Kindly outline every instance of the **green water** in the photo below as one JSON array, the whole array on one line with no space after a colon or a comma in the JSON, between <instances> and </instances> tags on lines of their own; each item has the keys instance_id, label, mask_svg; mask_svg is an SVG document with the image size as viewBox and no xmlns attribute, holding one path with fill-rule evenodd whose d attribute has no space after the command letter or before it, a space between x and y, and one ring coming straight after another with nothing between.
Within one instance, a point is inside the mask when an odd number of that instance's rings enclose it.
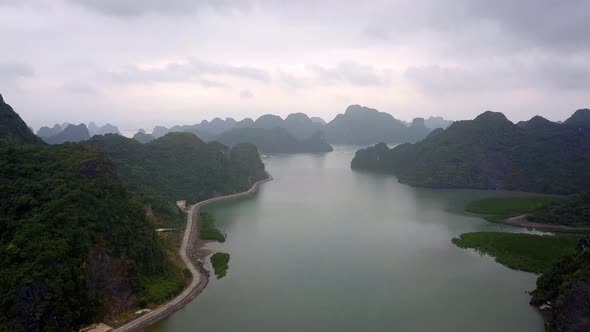
<instances>
[{"instance_id":1,"label":"green water","mask_svg":"<svg viewBox=\"0 0 590 332\"><path fill-rule=\"evenodd\" d=\"M511 270L471 251L457 248L451 242L451 238L463 232L484 230L521 231L507 226L489 223L461 210L469 200L498 194L484 191L419 189L400 184L391 176L351 171L349 167L355 149L342 147L326 155L304 155L274 156L264 161L275 180L265 184L256 196L235 202L223 203L208 208L214 215L220 228L227 234L227 243L211 245L212 249L231 253L227 277L217 280L213 277L202 295L179 312L150 328L150 332L179 331L298 331L543 331L542 317L528 302L526 291L534 289L536 275Z\"/></svg>"}]
</instances>

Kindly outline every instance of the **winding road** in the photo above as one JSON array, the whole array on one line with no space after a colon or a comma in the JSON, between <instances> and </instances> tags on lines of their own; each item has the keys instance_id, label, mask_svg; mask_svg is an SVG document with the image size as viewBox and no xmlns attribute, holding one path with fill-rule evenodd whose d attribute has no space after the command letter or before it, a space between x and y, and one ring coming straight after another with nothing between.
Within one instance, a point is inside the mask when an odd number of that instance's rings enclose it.
<instances>
[{"instance_id":1,"label":"winding road","mask_svg":"<svg viewBox=\"0 0 590 332\"><path fill-rule=\"evenodd\" d=\"M194 299L205 287L208 281L208 276L196 267L189 257L192 247L194 243L193 239L198 236L198 217L200 208L208 204L248 196L257 192L260 185L273 179L271 175L267 171L267 178L254 183L248 191L229 195L212 198L195 204L190 207L187 217L187 222L180 249L179 254L184 263L189 270L192 276L191 284L172 300L152 311L129 322L113 330L119 332L139 331L151 325L175 312Z\"/></svg>"}]
</instances>

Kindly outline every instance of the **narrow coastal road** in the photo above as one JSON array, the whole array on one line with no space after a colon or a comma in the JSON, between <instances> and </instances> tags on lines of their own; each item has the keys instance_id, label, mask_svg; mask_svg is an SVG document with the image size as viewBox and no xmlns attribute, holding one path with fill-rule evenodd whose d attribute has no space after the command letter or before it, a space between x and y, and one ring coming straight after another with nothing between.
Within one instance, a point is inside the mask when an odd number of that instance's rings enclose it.
<instances>
[{"instance_id":1,"label":"narrow coastal road","mask_svg":"<svg viewBox=\"0 0 590 332\"><path fill-rule=\"evenodd\" d=\"M188 287L176 297L162 306L115 329L116 332L120 332L139 331L175 312L194 299L205 287L208 281L208 277L199 270L192 262L189 257L194 241L195 237L198 237L198 228L197 228L199 212L200 208L211 203L234 199L251 195L257 191L260 185L273 179L271 175L267 171L267 179L262 180L254 183L248 191L229 195L212 198L195 204L190 207L187 217L187 222L180 249L179 254L184 263L191 273L192 279Z\"/></svg>"}]
</instances>

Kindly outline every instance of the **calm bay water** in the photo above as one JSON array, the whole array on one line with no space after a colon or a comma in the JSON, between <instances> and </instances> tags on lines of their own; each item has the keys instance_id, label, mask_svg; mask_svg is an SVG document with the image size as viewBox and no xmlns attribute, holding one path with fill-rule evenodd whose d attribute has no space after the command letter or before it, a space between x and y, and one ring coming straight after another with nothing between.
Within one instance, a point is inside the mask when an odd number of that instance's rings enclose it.
<instances>
[{"instance_id":1,"label":"calm bay water","mask_svg":"<svg viewBox=\"0 0 590 332\"><path fill-rule=\"evenodd\" d=\"M227 276L217 281L213 275L208 286L197 299L167 319L150 328L150 332L191 331L422 331L544 331L541 314L528 305L529 296L524 292L534 289L536 275L511 270L470 250L457 249L451 242L452 237L468 231L522 231L515 228L490 223L461 210L469 200L498 194L492 192L461 190L437 190L414 188L400 184L391 176L352 171L349 167L355 148L338 147L336 151L322 155L273 156L264 160L274 180L263 185L259 193L253 197L210 207L218 225L228 236L226 243L210 245L212 249L232 254Z\"/></svg>"}]
</instances>

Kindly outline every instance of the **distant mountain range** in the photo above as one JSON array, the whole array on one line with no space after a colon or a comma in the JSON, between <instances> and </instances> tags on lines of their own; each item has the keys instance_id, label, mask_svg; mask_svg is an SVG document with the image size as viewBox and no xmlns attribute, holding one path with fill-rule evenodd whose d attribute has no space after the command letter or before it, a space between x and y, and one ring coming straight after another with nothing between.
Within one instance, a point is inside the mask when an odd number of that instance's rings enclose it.
<instances>
[{"instance_id":1,"label":"distant mountain range","mask_svg":"<svg viewBox=\"0 0 590 332\"><path fill-rule=\"evenodd\" d=\"M108 123L102 126L97 126L94 122L90 122L88 125L88 130L91 137L95 135L117 134L121 135L120 134L120 132L118 128Z\"/></svg>"},{"instance_id":2,"label":"distant mountain range","mask_svg":"<svg viewBox=\"0 0 590 332\"><path fill-rule=\"evenodd\" d=\"M453 121L449 120L447 120L439 116L435 117L432 117L432 116L427 119L425 119L425 126L432 130L439 128L445 129L453 123Z\"/></svg>"},{"instance_id":3,"label":"distant mountain range","mask_svg":"<svg viewBox=\"0 0 590 332\"><path fill-rule=\"evenodd\" d=\"M218 141L229 146L233 146L239 143L247 142L256 145L261 152L266 153L295 153L318 152L328 152L333 151L333 147L326 142L322 132L318 131L310 137L305 139L296 139L285 129L281 127L276 127L272 128L235 128L229 131L223 133L217 137Z\"/></svg>"},{"instance_id":4,"label":"distant mountain range","mask_svg":"<svg viewBox=\"0 0 590 332\"><path fill-rule=\"evenodd\" d=\"M150 142L156 139L153 135L143 132L139 131L133 137L135 140L143 144L149 143Z\"/></svg>"},{"instance_id":5,"label":"distant mountain range","mask_svg":"<svg viewBox=\"0 0 590 332\"><path fill-rule=\"evenodd\" d=\"M417 118L407 125L389 114L358 105L350 105L344 114L340 114L328 123L319 117L309 117L303 113L292 113L284 119L279 116L270 114L263 115L255 120L248 118L238 121L232 118L221 119L217 118L192 125L179 125L168 128L156 125L151 134L155 139L171 132L189 132L194 134L205 141L216 140L229 145L245 142L253 143L264 153L326 152L333 150L330 144L369 145L383 141L392 143L415 142L424 138L435 128L445 128L453 122L439 117L430 117L429 119ZM144 136L144 132L135 135L139 142L148 141L152 137Z\"/></svg>"},{"instance_id":6,"label":"distant mountain range","mask_svg":"<svg viewBox=\"0 0 590 332\"><path fill-rule=\"evenodd\" d=\"M255 120L248 118L238 121L232 118L215 118L210 121L204 120L194 125L176 125L171 127L155 126L150 134L141 128L132 138L144 144L172 132L189 132L206 142L217 141L231 145L242 143L254 143L262 153L287 153L328 152L334 150L330 144L362 145L366 146L380 142L396 143L415 142L424 138L435 128L445 128L453 122L440 117L416 118L410 123L399 120L389 114L359 105L350 105L342 115L341 113L328 123L319 117L309 117L303 113L291 113L284 119L279 116L270 114L263 115ZM50 144L85 141L96 135L120 134L119 128L108 123L98 127L93 121L87 125L73 125L68 123L56 124L52 127L43 126L37 131L37 135Z\"/></svg>"},{"instance_id":7,"label":"distant mountain range","mask_svg":"<svg viewBox=\"0 0 590 332\"><path fill-rule=\"evenodd\" d=\"M68 142L77 142L84 141L95 135L116 134L121 134L118 128L108 123L102 126L97 126L94 122L90 122L87 127L85 124L74 125L68 123L56 124L52 127L41 127L37 132L37 136L41 137L46 142L50 144L60 144Z\"/></svg>"},{"instance_id":8,"label":"distant mountain range","mask_svg":"<svg viewBox=\"0 0 590 332\"><path fill-rule=\"evenodd\" d=\"M539 116L513 125L502 113L485 112L473 120L459 121L455 122L446 129L438 129L430 133L428 137L416 144L402 144L390 149L383 143L357 151L350 167L356 169L379 170L393 173L401 182L417 186L440 188L462 188L515 190L548 193L568 194L590 189L590 109L580 109L562 124L552 122Z\"/></svg>"}]
</instances>

